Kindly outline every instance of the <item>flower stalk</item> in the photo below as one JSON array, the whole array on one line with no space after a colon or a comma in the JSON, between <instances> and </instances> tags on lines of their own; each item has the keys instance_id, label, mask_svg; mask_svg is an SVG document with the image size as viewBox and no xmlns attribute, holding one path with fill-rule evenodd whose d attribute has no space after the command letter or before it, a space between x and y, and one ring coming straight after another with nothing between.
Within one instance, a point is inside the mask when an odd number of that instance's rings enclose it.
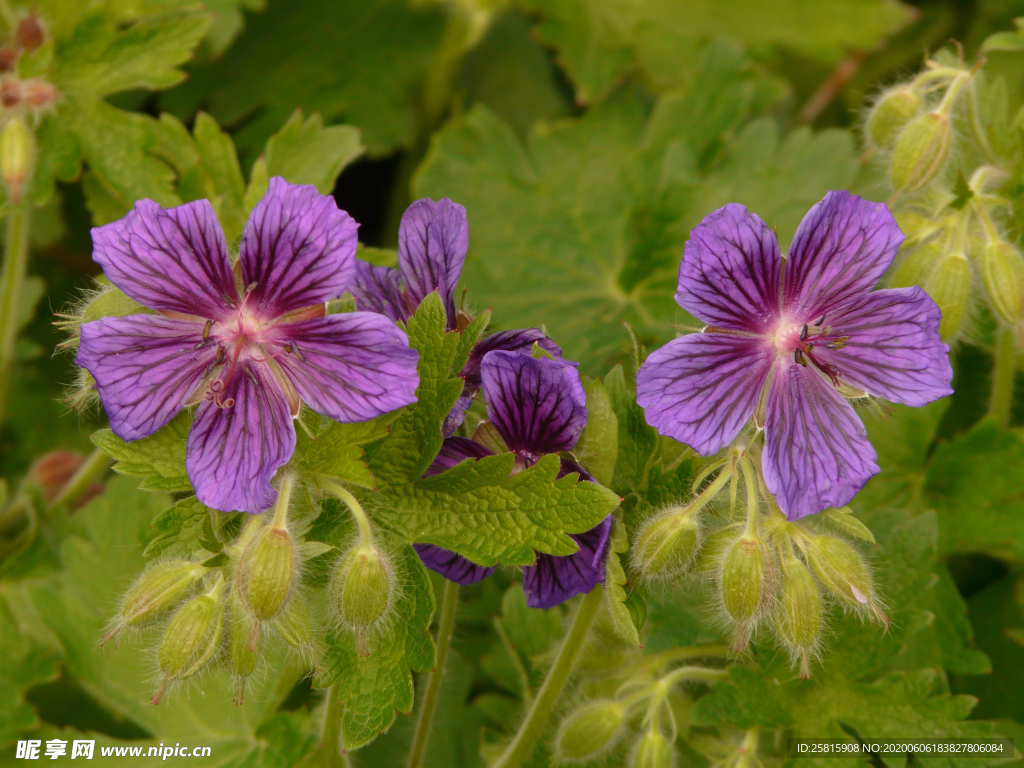
<instances>
[{"instance_id":1,"label":"flower stalk","mask_svg":"<svg viewBox=\"0 0 1024 768\"><path fill-rule=\"evenodd\" d=\"M11 202L6 224L4 261L0 281L0 423L4 420L11 379L11 374L20 317L22 311L21 300L27 268L29 248L30 216L29 206L26 202L15 203Z\"/></svg>"}]
</instances>

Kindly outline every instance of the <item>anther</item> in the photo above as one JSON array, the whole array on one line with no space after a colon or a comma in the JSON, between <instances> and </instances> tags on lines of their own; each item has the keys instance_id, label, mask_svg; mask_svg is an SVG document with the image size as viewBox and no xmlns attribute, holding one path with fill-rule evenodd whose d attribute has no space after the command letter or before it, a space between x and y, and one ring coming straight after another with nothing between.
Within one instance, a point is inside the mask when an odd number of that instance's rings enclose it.
<instances>
[{"instance_id":1,"label":"anther","mask_svg":"<svg viewBox=\"0 0 1024 768\"><path fill-rule=\"evenodd\" d=\"M799 347L794 352L794 358L796 363L802 366L806 367L807 364L802 351Z\"/></svg>"},{"instance_id":2,"label":"anther","mask_svg":"<svg viewBox=\"0 0 1024 768\"><path fill-rule=\"evenodd\" d=\"M806 340L808 333L808 326L806 323L802 328L799 337L800 341Z\"/></svg>"},{"instance_id":3,"label":"anther","mask_svg":"<svg viewBox=\"0 0 1024 768\"><path fill-rule=\"evenodd\" d=\"M815 322L811 324L816 327L820 327L823 326L826 317L825 313Z\"/></svg>"},{"instance_id":4,"label":"anther","mask_svg":"<svg viewBox=\"0 0 1024 768\"><path fill-rule=\"evenodd\" d=\"M203 342L208 342L211 329L213 323L212 319L207 320L204 326L202 334L202 338Z\"/></svg>"}]
</instances>

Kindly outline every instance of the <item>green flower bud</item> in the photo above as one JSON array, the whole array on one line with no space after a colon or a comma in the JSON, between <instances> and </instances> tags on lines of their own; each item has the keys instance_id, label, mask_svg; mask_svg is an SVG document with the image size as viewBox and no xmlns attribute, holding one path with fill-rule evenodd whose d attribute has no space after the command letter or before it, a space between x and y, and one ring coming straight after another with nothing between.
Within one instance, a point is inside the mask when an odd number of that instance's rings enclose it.
<instances>
[{"instance_id":1,"label":"green flower bud","mask_svg":"<svg viewBox=\"0 0 1024 768\"><path fill-rule=\"evenodd\" d=\"M808 560L811 567L822 583L832 594L851 607L870 612L874 616L886 623L887 620L877 604L873 580L869 569L863 557L848 542L829 536L817 536L812 539L812 546L808 548Z\"/></svg>"},{"instance_id":2,"label":"green flower bud","mask_svg":"<svg viewBox=\"0 0 1024 768\"><path fill-rule=\"evenodd\" d=\"M26 181L34 162L35 148L34 134L20 117L12 117L0 132L0 173L10 192L11 198L14 202L19 202L22 188Z\"/></svg>"},{"instance_id":3,"label":"green flower bud","mask_svg":"<svg viewBox=\"0 0 1024 768\"><path fill-rule=\"evenodd\" d=\"M141 626L157 618L173 608L185 598L206 570L199 564L184 560L175 560L156 564L146 569L140 578L129 590L124 599L113 631L104 638L104 642L127 626Z\"/></svg>"},{"instance_id":4,"label":"green flower bud","mask_svg":"<svg viewBox=\"0 0 1024 768\"><path fill-rule=\"evenodd\" d=\"M896 190L909 192L919 189L929 182L942 168L948 155L951 137L951 130L948 118L936 112L929 112L918 117L909 122L899 135L894 149L890 174L892 182Z\"/></svg>"},{"instance_id":5,"label":"green flower bud","mask_svg":"<svg viewBox=\"0 0 1024 768\"><path fill-rule=\"evenodd\" d=\"M684 508L673 508L650 520L638 535L634 549L634 560L646 576L653 578L673 578L684 573L693 560L699 548L700 530L697 516Z\"/></svg>"},{"instance_id":6,"label":"green flower bud","mask_svg":"<svg viewBox=\"0 0 1024 768\"><path fill-rule=\"evenodd\" d=\"M228 648L230 667L237 684L235 703L240 705L243 701L246 681L255 669L259 656L257 649L258 632L255 622L237 592L233 589L230 600L230 611L228 627Z\"/></svg>"},{"instance_id":7,"label":"green flower bud","mask_svg":"<svg viewBox=\"0 0 1024 768\"><path fill-rule=\"evenodd\" d=\"M275 617L273 625L279 636L290 646L299 650L305 650L311 648L314 642L313 623L307 605L303 599L295 599L288 604L285 609Z\"/></svg>"},{"instance_id":8,"label":"green flower bud","mask_svg":"<svg viewBox=\"0 0 1024 768\"><path fill-rule=\"evenodd\" d=\"M1024 318L1024 258L1014 246L1004 241L996 241L986 245L982 252L982 264L985 283L992 307L1001 319L1010 324L1016 324Z\"/></svg>"},{"instance_id":9,"label":"green flower bud","mask_svg":"<svg viewBox=\"0 0 1024 768\"><path fill-rule=\"evenodd\" d=\"M164 632L158 652L159 667L164 676L161 686L151 699L154 704L158 704L169 680L184 680L199 671L213 656L219 648L222 636L224 612L221 597L223 582L219 580L217 585L208 593L194 597L182 606L174 615Z\"/></svg>"},{"instance_id":10,"label":"green flower bud","mask_svg":"<svg viewBox=\"0 0 1024 768\"><path fill-rule=\"evenodd\" d=\"M336 607L343 622L360 632L371 629L385 617L393 600L394 586L393 568L382 551L372 545L361 543L352 548L341 560L335 574L332 585Z\"/></svg>"},{"instance_id":11,"label":"green flower bud","mask_svg":"<svg viewBox=\"0 0 1024 768\"><path fill-rule=\"evenodd\" d=\"M637 742L631 755L629 764L630 768L673 768L676 764L673 748L667 737L658 730L648 730Z\"/></svg>"},{"instance_id":12,"label":"green flower bud","mask_svg":"<svg viewBox=\"0 0 1024 768\"><path fill-rule=\"evenodd\" d=\"M710 535L704 539L696 561L696 571L709 575L717 573L725 554L733 543L738 537L738 532L735 527L727 526Z\"/></svg>"},{"instance_id":13,"label":"green flower bud","mask_svg":"<svg viewBox=\"0 0 1024 768\"><path fill-rule=\"evenodd\" d=\"M245 549L239 570L239 578L243 588L243 594L254 616L261 621L269 620L278 614L291 597L297 580L297 558L294 540L288 530L271 525L260 529Z\"/></svg>"},{"instance_id":14,"label":"green flower bud","mask_svg":"<svg viewBox=\"0 0 1024 768\"><path fill-rule=\"evenodd\" d=\"M610 700L602 700L587 703L564 719L555 740L556 754L560 760L573 761L588 760L597 756L613 745L618 734L625 715L625 709L620 703Z\"/></svg>"},{"instance_id":15,"label":"green flower bud","mask_svg":"<svg viewBox=\"0 0 1024 768\"><path fill-rule=\"evenodd\" d=\"M908 287L916 285L922 287L926 285L929 277L934 270L942 255L942 244L936 240L932 240L911 251L903 256L893 272L889 285L894 288Z\"/></svg>"},{"instance_id":16,"label":"green flower bud","mask_svg":"<svg viewBox=\"0 0 1024 768\"><path fill-rule=\"evenodd\" d=\"M818 585L807 567L797 558L790 554L785 557L782 564L784 579L781 590L781 598L777 609L776 628L780 640L795 654L800 658L800 676L805 679L809 677L809 655L817 643L821 630L822 606Z\"/></svg>"},{"instance_id":17,"label":"green flower bud","mask_svg":"<svg viewBox=\"0 0 1024 768\"><path fill-rule=\"evenodd\" d=\"M766 572L772 568L766 557L766 548L762 539L745 535L735 541L726 554L722 564L721 583L723 604L730 617L740 624L745 624L759 615L765 598Z\"/></svg>"},{"instance_id":18,"label":"green flower bud","mask_svg":"<svg viewBox=\"0 0 1024 768\"><path fill-rule=\"evenodd\" d=\"M955 338L964 327L970 307L972 283L972 272L968 260L962 252L953 251L944 255L935 266L923 287L939 307L942 314L939 327L940 337L945 341Z\"/></svg>"},{"instance_id":19,"label":"green flower bud","mask_svg":"<svg viewBox=\"0 0 1024 768\"><path fill-rule=\"evenodd\" d=\"M915 88L904 85L888 90L875 104L868 117L865 127L865 134L869 142L878 147L889 148L906 125L918 113L923 101Z\"/></svg>"}]
</instances>

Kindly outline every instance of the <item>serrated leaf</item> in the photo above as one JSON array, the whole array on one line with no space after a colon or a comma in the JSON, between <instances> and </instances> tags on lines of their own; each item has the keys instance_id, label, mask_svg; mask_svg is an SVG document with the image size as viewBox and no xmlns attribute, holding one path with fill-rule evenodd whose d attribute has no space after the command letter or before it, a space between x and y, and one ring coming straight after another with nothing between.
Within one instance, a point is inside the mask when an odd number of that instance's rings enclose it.
<instances>
[{"instance_id":1,"label":"serrated leaf","mask_svg":"<svg viewBox=\"0 0 1024 768\"><path fill-rule=\"evenodd\" d=\"M384 438L388 433L392 422L400 415L401 411L395 411L364 422L344 423L332 422L312 440L300 431L297 443L297 466L301 472L328 476L368 488L374 488L375 480L364 460L363 445Z\"/></svg>"},{"instance_id":2,"label":"serrated leaf","mask_svg":"<svg viewBox=\"0 0 1024 768\"><path fill-rule=\"evenodd\" d=\"M605 378L605 385L617 420L618 430L617 434L618 454L615 466L616 479L613 486L622 490L636 491L645 485L648 466L658 446L658 437L656 431L646 423L643 411L637 404L633 384L626 382L624 368L618 364Z\"/></svg>"},{"instance_id":3,"label":"serrated leaf","mask_svg":"<svg viewBox=\"0 0 1024 768\"><path fill-rule=\"evenodd\" d=\"M188 410L184 410L176 416L165 426L149 437L129 442L123 441L109 429L99 430L91 435L92 442L116 461L113 468L118 473L143 478L155 488L167 491L191 491L185 466L186 442L193 414Z\"/></svg>"},{"instance_id":4,"label":"serrated leaf","mask_svg":"<svg viewBox=\"0 0 1024 768\"><path fill-rule=\"evenodd\" d=\"M615 466L618 454L618 422L610 395L602 382L597 379L583 381L586 393L587 422L574 449L574 453L583 465L598 482L606 486L611 486Z\"/></svg>"},{"instance_id":5,"label":"serrated leaf","mask_svg":"<svg viewBox=\"0 0 1024 768\"><path fill-rule=\"evenodd\" d=\"M610 551L606 563L605 587L608 607L616 630L624 640L636 646L640 645L639 631L643 626L636 624L627 604L627 592L625 588L628 582L620 558L630 547L623 524L618 520L614 523L609 544Z\"/></svg>"},{"instance_id":6,"label":"serrated leaf","mask_svg":"<svg viewBox=\"0 0 1024 768\"><path fill-rule=\"evenodd\" d=\"M336 697L342 716L340 737L345 749L355 749L372 741L379 733L388 729L395 720L396 711L409 714L414 702L412 671L426 671L434 665L434 642L429 630L435 606L433 593L427 572L413 549L407 545L400 551L396 565L400 568L398 582L403 591L394 608L395 616L379 633L366 639L368 653L360 653L355 636L348 630L336 629L329 633L326 653L314 682L317 687L332 687L329 695Z\"/></svg>"},{"instance_id":7,"label":"serrated leaf","mask_svg":"<svg viewBox=\"0 0 1024 768\"><path fill-rule=\"evenodd\" d=\"M158 514L151 523L152 532L142 556L147 559L165 556L170 557L186 556L200 547L200 540L203 535L203 527L210 515L210 508L191 496L176 503Z\"/></svg>"},{"instance_id":8,"label":"serrated leaf","mask_svg":"<svg viewBox=\"0 0 1024 768\"><path fill-rule=\"evenodd\" d=\"M574 553L579 548L566 534L584 532L594 527L618 505L618 495L596 483L578 482L575 474L555 480L561 463L557 455L544 456L534 467L513 475L512 453L465 462L436 476L420 479L405 485L390 486L366 500L370 513L378 522L414 542L434 544L459 553L482 565L528 565L534 563L534 551L563 556Z\"/></svg>"}]
</instances>

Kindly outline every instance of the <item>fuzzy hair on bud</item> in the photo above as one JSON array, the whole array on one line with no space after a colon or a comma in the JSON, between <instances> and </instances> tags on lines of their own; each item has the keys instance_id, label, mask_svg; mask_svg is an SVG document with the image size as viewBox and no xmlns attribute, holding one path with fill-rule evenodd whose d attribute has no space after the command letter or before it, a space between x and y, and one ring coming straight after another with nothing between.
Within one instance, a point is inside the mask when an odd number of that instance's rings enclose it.
<instances>
[{"instance_id":1,"label":"fuzzy hair on bud","mask_svg":"<svg viewBox=\"0 0 1024 768\"><path fill-rule=\"evenodd\" d=\"M686 508L675 507L651 518L637 535L634 546L633 559L646 577L654 579L670 579L684 574L692 563L700 547L701 531L697 514Z\"/></svg>"},{"instance_id":2,"label":"fuzzy hair on bud","mask_svg":"<svg viewBox=\"0 0 1024 768\"><path fill-rule=\"evenodd\" d=\"M359 543L354 546L340 559L331 584L334 607L342 623L356 632L362 643L367 634L380 626L388 615L394 603L396 589L394 568L386 554L373 544Z\"/></svg>"},{"instance_id":3,"label":"fuzzy hair on bud","mask_svg":"<svg viewBox=\"0 0 1024 768\"><path fill-rule=\"evenodd\" d=\"M905 255L898 264L893 272L889 285L894 288L910 287L915 285L926 286L929 277L934 270L942 255L942 244L937 238L921 245Z\"/></svg>"},{"instance_id":4,"label":"fuzzy hair on bud","mask_svg":"<svg viewBox=\"0 0 1024 768\"><path fill-rule=\"evenodd\" d=\"M710 577L717 576L723 559L730 547L737 537L737 532L733 526L726 526L704 538L695 562L695 570L702 575Z\"/></svg>"},{"instance_id":5,"label":"fuzzy hair on bud","mask_svg":"<svg viewBox=\"0 0 1024 768\"><path fill-rule=\"evenodd\" d=\"M269 525L259 530L245 548L238 570L238 580L243 598L258 621L267 621L275 617L286 605L293 595L298 579L298 568L299 560L294 539L286 528Z\"/></svg>"},{"instance_id":6,"label":"fuzzy hair on bud","mask_svg":"<svg viewBox=\"0 0 1024 768\"><path fill-rule=\"evenodd\" d=\"M125 595L112 630L103 639L104 643L127 627L140 627L160 617L175 607L188 596L206 570L202 565L187 560L171 560L148 567Z\"/></svg>"},{"instance_id":7,"label":"fuzzy hair on bud","mask_svg":"<svg viewBox=\"0 0 1024 768\"><path fill-rule=\"evenodd\" d=\"M815 574L828 591L846 605L886 624L887 620L879 604L870 570L865 560L856 549L844 540L830 536L817 536L812 539L812 546L808 548L808 561Z\"/></svg>"},{"instance_id":8,"label":"fuzzy hair on bud","mask_svg":"<svg viewBox=\"0 0 1024 768\"><path fill-rule=\"evenodd\" d=\"M744 534L736 540L727 551L721 564L720 583L722 604L728 617L738 626L733 650L740 651L746 647L752 627L760 617L772 593L771 585L774 581L774 566L764 541L757 535Z\"/></svg>"},{"instance_id":9,"label":"fuzzy hair on bud","mask_svg":"<svg viewBox=\"0 0 1024 768\"><path fill-rule=\"evenodd\" d=\"M917 90L907 85L902 85L886 90L875 103L868 116L864 130L865 136L871 145L887 149L895 143L897 137L910 120L918 113L922 105L922 99Z\"/></svg>"},{"instance_id":10,"label":"fuzzy hair on bud","mask_svg":"<svg viewBox=\"0 0 1024 768\"><path fill-rule=\"evenodd\" d=\"M952 251L943 255L922 286L940 308L942 314L939 327L939 335L943 341L955 340L965 327L970 308L973 277L971 267L965 254L958 251Z\"/></svg>"},{"instance_id":11,"label":"fuzzy hair on bud","mask_svg":"<svg viewBox=\"0 0 1024 768\"><path fill-rule=\"evenodd\" d=\"M20 117L12 117L0 132L0 174L8 188L13 202L20 202L22 189L25 185L34 162L36 148L34 135Z\"/></svg>"},{"instance_id":12,"label":"fuzzy hair on bud","mask_svg":"<svg viewBox=\"0 0 1024 768\"><path fill-rule=\"evenodd\" d=\"M948 156L951 140L951 126L947 116L936 112L929 112L915 118L909 122L899 135L894 148L890 173L891 180L896 191L911 192L919 189L932 180L943 167Z\"/></svg>"},{"instance_id":13,"label":"fuzzy hair on bud","mask_svg":"<svg viewBox=\"0 0 1024 768\"><path fill-rule=\"evenodd\" d=\"M801 679L810 678L810 657L819 642L822 625L822 603L818 585L810 571L802 561L791 554L783 558L782 567L783 580L779 602L776 609L775 626L777 636L795 658L799 659Z\"/></svg>"},{"instance_id":14,"label":"fuzzy hair on bud","mask_svg":"<svg viewBox=\"0 0 1024 768\"><path fill-rule=\"evenodd\" d=\"M612 700L600 700L587 703L568 715L562 722L555 739L555 748L557 759L563 762L589 761L603 754L614 746L620 733L626 712L624 705Z\"/></svg>"},{"instance_id":15,"label":"fuzzy hair on bud","mask_svg":"<svg viewBox=\"0 0 1024 768\"><path fill-rule=\"evenodd\" d=\"M313 621L307 604L303 596L297 596L273 619L272 628L286 644L299 653L300 657L312 666L318 666L318 655L317 644Z\"/></svg>"},{"instance_id":16,"label":"fuzzy hair on bud","mask_svg":"<svg viewBox=\"0 0 1024 768\"><path fill-rule=\"evenodd\" d=\"M1000 318L1008 324L1015 325L1024 319L1024 256L1011 244L1000 239L986 245L982 252L982 270L988 296L992 307Z\"/></svg>"},{"instance_id":17,"label":"fuzzy hair on bud","mask_svg":"<svg viewBox=\"0 0 1024 768\"><path fill-rule=\"evenodd\" d=\"M182 606L174 615L164 632L158 652L159 668L164 677L161 685L151 699L152 703L158 704L169 681L183 680L193 675L209 662L220 647L224 622L224 609L221 597L222 584L218 584L211 592L194 597Z\"/></svg>"},{"instance_id":18,"label":"fuzzy hair on bud","mask_svg":"<svg viewBox=\"0 0 1024 768\"><path fill-rule=\"evenodd\" d=\"M236 590L232 590L229 600L228 629L228 653L231 672L236 682L235 705L243 704L247 680L255 670L259 657L258 645L259 635L257 624L247 610Z\"/></svg>"},{"instance_id":19,"label":"fuzzy hair on bud","mask_svg":"<svg viewBox=\"0 0 1024 768\"><path fill-rule=\"evenodd\" d=\"M630 756L629 763L630 768L674 768L676 761L673 746L665 735L660 730L652 729L645 732L636 743Z\"/></svg>"}]
</instances>

